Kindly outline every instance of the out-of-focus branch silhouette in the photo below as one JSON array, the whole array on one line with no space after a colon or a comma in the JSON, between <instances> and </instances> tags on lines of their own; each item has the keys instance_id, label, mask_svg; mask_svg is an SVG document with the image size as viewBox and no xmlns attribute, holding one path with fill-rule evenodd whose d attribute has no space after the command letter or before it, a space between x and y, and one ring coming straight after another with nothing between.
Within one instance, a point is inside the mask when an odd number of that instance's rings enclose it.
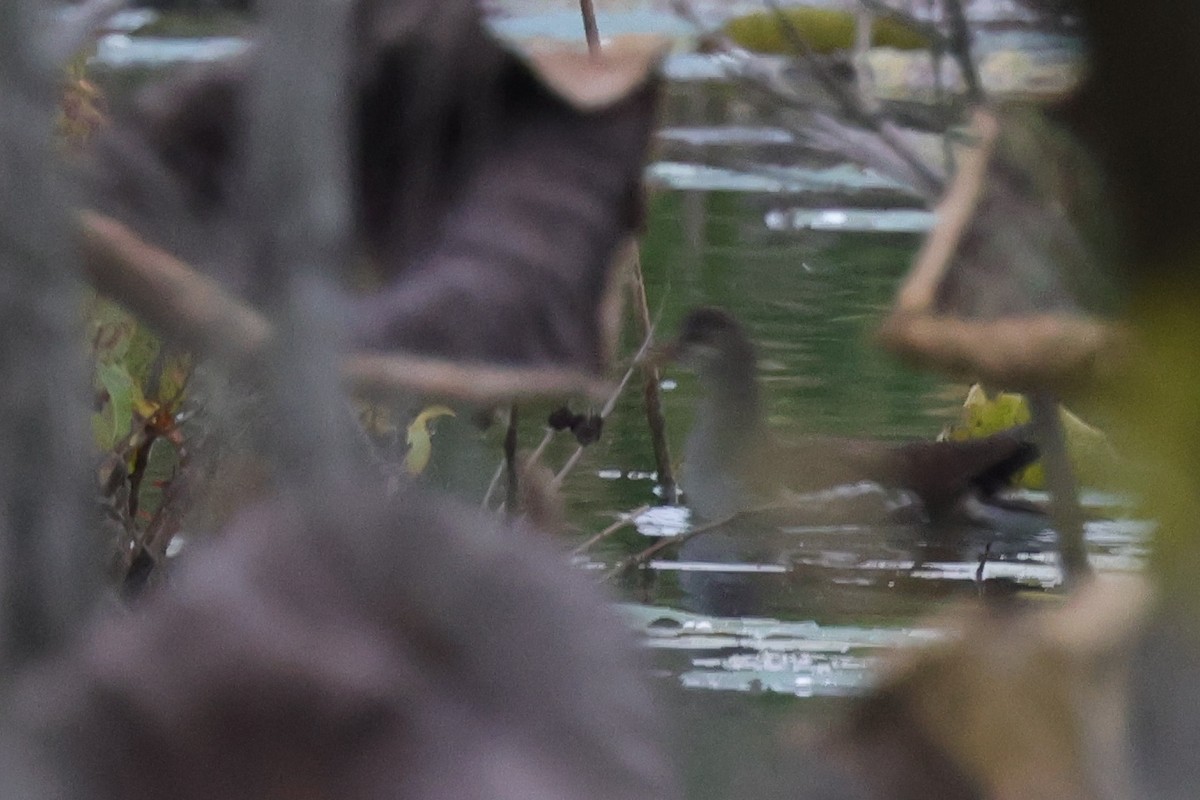
<instances>
[{"instance_id":1,"label":"out-of-focus branch silhouette","mask_svg":"<svg viewBox=\"0 0 1200 800\"><path fill-rule=\"evenodd\" d=\"M32 0L15 0L0 7L0 173L0 381L5 386L0 398L0 683L0 690L20 666L57 648L77 628L95 596L100 571L99 536L90 531L85 492L87 463L77 455L86 435L82 361L77 314L81 294L66 205L69 196L57 163L53 138L58 86L53 64L44 50L51 21L46 5Z\"/></svg>"},{"instance_id":2,"label":"out-of-focus branch silhouette","mask_svg":"<svg viewBox=\"0 0 1200 800\"><path fill-rule=\"evenodd\" d=\"M658 44L644 43L607 60L562 53L519 59L485 35L474 2L329 1L305 6L267 2L253 55L156 90L132 117L119 119L94 143L89 199L73 218L51 177L54 82L44 67L34 3L8 4L1 13L0 91L15 113L0 123L6 169L0 180L0 266L14 277L1 289L13 334L2 344L19 357L0 361L14 402L2 429L14 440L2 463L4 592L6 677L40 657L3 698L0 757L6 781L27 796L246 798L300 793L347 797L671 798L676 794L643 675L637 673L628 636L594 591L570 575L562 558L521 528L406 483L389 498L379 477L361 468L348 425L344 381L367 393L425 390L476 399L578 391L598 384L606 350L612 256L640 221L642 164L656 101ZM278 467L266 494L205 545L191 545L168 581L139 597L135 613L99 613L80 638L68 636L94 584L64 570L99 562L80 540L91 527L81 508L81 410L63 400L80 396L73 363L76 262L66 249L77 231L91 280L169 335L208 354L265 396L261 442ZM365 262L373 292L349 293L343 276Z\"/></svg>"},{"instance_id":3,"label":"out-of-focus branch silhouette","mask_svg":"<svg viewBox=\"0 0 1200 800\"><path fill-rule=\"evenodd\" d=\"M598 56L555 51L518 58L490 39L476 18L455 5L437 9L367 1L355 5L351 46L354 56L345 90L356 138L349 143L351 252L371 288L351 300L351 344L360 348L455 362L521 369L575 370L584 389L603 369L608 333L601 311L617 287L612 268L621 243L639 225L641 168L653 119L657 83L650 74L662 50L658 41L616 42ZM117 121L97 143L93 185L99 210L117 218L147 242L218 278L228 290L256 303L254 249L237 198L244 175L246 80L254 55L245 62L217 66L145 92L135 114ZM425 52L429 44L411 30L435 27L454 28L445 51ZM428 113L412 119L399 110L427 103ZM422 80L410 83L404 76L420 68Z\"/></svg>"},{"instance_id":4,"label":"out-of-focus branch silhouette","mask_svg":"<svg viewBox=\"0 0 1200 800\"><path fill-rule=\"evenodd\" d=\"M285 481L321 510L316 500L349 479L355 465L353 423L338 372L347 332L346 304L339 295L339 284L351 247L350 163L351 105L346 89L351 71L352 4L341 0L324 0L302 15L287 0L266 0L259 9L262 26L261 53L249 82L249 119L245 136L247 180L239 204L247 210L256 268L254 294L263 298L278 327L270 359L275 452Z\"/></svg>"}]
</instances>

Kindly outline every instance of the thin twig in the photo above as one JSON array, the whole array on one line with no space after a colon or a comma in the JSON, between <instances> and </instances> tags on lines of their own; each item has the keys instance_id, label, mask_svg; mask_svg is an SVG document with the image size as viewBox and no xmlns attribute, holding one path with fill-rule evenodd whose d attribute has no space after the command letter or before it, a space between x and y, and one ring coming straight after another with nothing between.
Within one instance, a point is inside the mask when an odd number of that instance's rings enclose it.
<instances>
[{"instance_id":1,"label":"thin twig","mask_svg":"<svg viewBox=\"0 0 1200 800\"><path fill-rule=\"evenodd\" d=\"M641 346L633 358L629 367L621 380L611 394L599 415L602 420L606 420L613 410L619 397L629 382L634 372L639 366L653 341L653 328L647 334ZM553 488L557 488L582 457L585 447L580 445L550 482Z\"/></svg>"},{"instance_id":2,"label":"thin twig","mask_svg":"<svg viewBox=\"0 0 1200 800\"><path fill-rule=\"evenodd\" d=\"M740 512L697 526L680 535L661 537L659 541L640 552L621 561L605 575L604 580L607 582L615 579L634 567L638 566L657 554L670 547L680 545L697 535L726 525L737 519L762 510L756 509L750 511Z\"/></svg>"},{"instance_id":3,"label":"thin twig","mask_svg":"<svg viewBox=\"0 0 1200 800\"><path fill-rule=\"evenodd\" d=\"M564 479L575 466L581 458L586 448L582 445L577 447L561 468L558 473L556 473L551 482L552 489L560 487Z\"/></svg>"},{"instance_id":4,"label":"thin twig","mask_svg":"<svg viewBox=\"0 0 1200 800\"><path fill-rule=\"evenodd\" d=\"M934 93L934 105L947 112L951 105L950 95L947 90L943 68L944 57L951 46L944 36L931 40L929 51L933 79ZM955 165L953 143L951 132L948 128L942 135L943 155L943 171L947 174L953 174ZM937 0L927 0L927 8L932 19Z\"/></svg>"},{"instance_id":5,"label":"thin twig","mask_svg":"<svg viewBox=\"0 0 1200 800\"><path fill-rule=\"evenodd\" d=\"M589 52L593 56L600 54L600 41L598 27L596 20L593 0L580 0L580 7L583 20L585 35Z\"/></svg>"},{"instance_id":6,"label":"thin twig","mask_svg":"<svg viewBox=\"0 0 1200 800\"><path fill-rule=\"evenodd\" d=\"M642 361L653 340L653 330L651 330L634 356L624 376L611 393L599 415L602 420L607 419L614 409L618 398L624 390L636 369ZM552 488L557 488L578 462L586 448L580 444L549 483ZM554 436L555 430L547 429L542 439L526 462L531 464L536 463ZM488 506L505 466L503 459L497 469L481 504L484 509ZM502 503L499 509L503 510L506 506Z\"/></svg>"},{"instance_id":7,"label":"thin twig","mask_svg":"<svg viewBox=\"0 0 1200 800\"><path fill-rule=\"evenodd\" d=\"M666 424L662 406L660 371L656 365L647 362L642 367L644 404L655 461L658 484L661 488L664 502L674 505L677 500L677 485L673 474L670 451L666 433ZM653 328L648 302L640 256L635 247L632 255L633 263L632 286L637 314L643 335L649 341Z\"/></svg>"},{"instance_id":8,"label":"thin twig","mask_svg":"<svg viewBox=\"0 0 1200 800\"><path fill-rule=\"evenodd\" d=\"M601 541L627 526L636 523L637 518L648 510L651 506L643 505L634 510L622 515L620 519L593 536L572 550L570 555L575 556L582 554Z\"/></svg>"},{"instance_id":9,"label":"thin twig","mask_svg":"<svg viewBox=\"0 0 1200 800\"><path fill-rule=\"evenodd\" d=\"M989 559L993 542L988 541L980 557L979 563L976 571L975 578L978 588L978 594L982 597L984 590L984 577L985 567Z\"/></svg>"},{"instance_id":10,"label":"thin twig","mask_svg":"<svg viewBox=\"0 0 1200 800\"><path fill-rule=\"evenodd\" d=\"M505 460L502 458L497 465L492 478L481 502L480 508L487 509L503 475L506 467ZM553 429L547 428L543 437L537 446L526 460L526 464L536 464L556 433ZM502 502L498 510L504 510L507 506Z\"/></svg>"},{"instance_id":11,"label":"thin twig","mask_svg":"<svg viewBox=\"0 0 1200 800\"><path fill-rule=\"evenodd\" d=\"M842 113L853 121L868 127L876 127L878 123L876 116L863 106L855 93L841 82L828 68L802 33L775 0L767 0L767 5L773 14L780 32L794 51L804 59L817 81L828 97L838 105Z\"/></svg>"},{"instance_id":12,"label":"thin twig","mask_svg":"<svg viewBox=\"0 0 1200 800\"><path fill-rule=\"evenodd\" d=\"M518 477L519 472L516 455L518 438L518 423L519 417L518 408L515 404L510 407L509 418L504 440L504 459L506 478L506 507L510 514L518 512L518 494L519 490Z\"/></svg>"},{"instance_id":13,"label":"thin twig","mask_svg":"<svg viewBox=\"0 0 1200 800\"><path fill-rule=\"evenodd\" d=\"M1065 437L1057 402L1048 392L1040 391L1028 394L1035 435L1045 469L1046 481L1051 497L1051 513L1058 540L1063 579L1065 586L1074 587L1092 574L1087 555L1084 534L1084 516L1079 501L1077 484L1067 451Z\"/></svg>"},{"instance_id":14,"label":"thin twig","mask_svg":"<svg viewBox=\"0 0 1200 800\"><path fill-rule=\"evenodd\" d=\"M504 474L506 466L505 459L502 458L496 467L480 505L480 508L486 510L489 506L492 497L499 484L500 480Z\"/></svg>"},{"instance_id":15,"label":"thin twig","mask_svg":"<svg viewBox=\"0 0 1200 800\"><path fill-rule=\"evenodd\" d=\"M934 88L934 99L935 105L946 107L948 101L942 66L944 56L948 48L948 42L941 37L931 41L929 52L931 63ZM934 7L935 0L928 0L930 12Z\"/></svg>"},{"instance_id":16,"label":"thin twig","mask_svg":"<svg viewBox=\"0 0 1200 800\"><path fill-rule=\"evenodd\" d=\"M669 547L681 545L695 536L724 526L741 519L750 518L760 514L769 514L773 512L786 512L796 509L795 500L789 501L763 503L699 525L679 535L661 537L659 541L640 552L623 560L605 575L604 580L611 581L633 567L641 564Z\"/></svg>"},{"instance_id":17,"label":"thin twig","mask_svg":"<svg viewBox=\"0 0 1200 800\"><path fill-rule=\"evenodd\" d=\"M546 448L552 440L556 431L548 427L542 439L532 452L527 460L530 463L537 463Z\"/></svg>"},{"instance_id":18,"label":"thin twig","mask_svg":"<svg viewBox=\"0 0 1200 800\"><path fill-rule=\"evenodd\" d=\"M971 51L971 35L964 11L960 0L943 0L943 6L950 27L949 48L959 65L969 100L973 103L981 103L985 97L977 69Z\"/></svg>"}]
</instances>

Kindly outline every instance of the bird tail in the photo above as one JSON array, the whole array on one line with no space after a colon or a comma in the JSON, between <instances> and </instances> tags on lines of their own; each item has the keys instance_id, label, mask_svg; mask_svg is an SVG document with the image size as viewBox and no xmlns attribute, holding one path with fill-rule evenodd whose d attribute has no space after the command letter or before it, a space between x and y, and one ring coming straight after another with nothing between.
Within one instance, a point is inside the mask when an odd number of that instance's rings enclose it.
<instances>
[{"instance_id":1,"label":"bird tail","mask_svg":"<svg viewBox=\"0 0 1200 800\"><path fill-rule=\"evenodd\" d=\"M991 435L979 441L989 441L1007 440L1014 443L1012 450L1003 458L992 463L972 477L971 484L985 495L992 495L1010 486L1019 472L1037 461L1040 457L1040 450L1034 440L1032 424L1023 424Z\"/></svg>"}]
</instances>

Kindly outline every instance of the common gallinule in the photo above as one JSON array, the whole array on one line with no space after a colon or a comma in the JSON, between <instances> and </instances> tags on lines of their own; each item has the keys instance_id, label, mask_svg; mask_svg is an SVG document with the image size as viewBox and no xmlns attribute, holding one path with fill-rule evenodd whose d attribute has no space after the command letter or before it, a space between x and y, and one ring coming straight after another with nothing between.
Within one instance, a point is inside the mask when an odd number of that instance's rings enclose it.
<instances>
[{"instance_id":1,"label":"common gallinule","mask_svg":"<svg viewBox=\"0 0 1200 800\"><path fill-rule=\"evenodd\" d=\"M760 399L755 348L742 325L729 313L716 308L700 308L688 314L675 341L664 347L660 355L697 371L703 391L684 450L683 486L689 507L698 517L713 520L784 500L788 497L869 481L887 490L905 490L920 502L931 521L973 522L990 528L1014 514L1023 517L1021 529L1044 527L1044 517L1026 505L998 495L1014 474L1039 456L1025 429L1013 429L982 438L963 441L916 440L899 442L875 439L811 436L795 441L782 441L767 432Z\"/></svg>"}]
</instances>

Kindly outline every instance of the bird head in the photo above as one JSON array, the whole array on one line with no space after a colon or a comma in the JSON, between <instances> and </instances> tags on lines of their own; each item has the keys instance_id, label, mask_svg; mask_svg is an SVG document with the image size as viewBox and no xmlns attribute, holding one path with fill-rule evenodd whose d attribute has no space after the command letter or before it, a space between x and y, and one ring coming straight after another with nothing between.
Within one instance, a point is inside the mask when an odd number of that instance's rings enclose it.
<instances>
[{"instance_id":1,"label":"bird head","mask_svg":"<svg viewBox=\"0 0 1200 800\"><path fill-rule=\"evenodd\" d=\"M689 312L682 322L676 338L659 348L652 357L654 362L660 364L671 362L677 363L700 372L729 361L742 362L752 367L755 359L753 348L744 329L737 319L724 310L713 307L700 307Z\"/></svg>"}]
</instances>

